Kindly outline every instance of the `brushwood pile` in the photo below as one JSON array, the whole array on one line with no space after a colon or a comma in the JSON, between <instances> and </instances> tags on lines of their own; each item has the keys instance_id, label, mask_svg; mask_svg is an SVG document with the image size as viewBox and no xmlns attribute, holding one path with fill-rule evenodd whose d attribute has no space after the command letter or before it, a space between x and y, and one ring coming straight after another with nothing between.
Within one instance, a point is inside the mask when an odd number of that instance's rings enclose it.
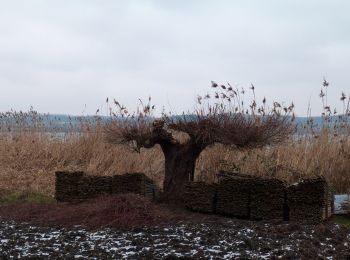
<instances>
[{"instance_id":1,"label":"brushwood pile","mask_svg":"<svg viewBox=\"0 0 350 260\"><path fill-rule=\"evenodd\" d=\"M112 178L112 188L111 192L114 194L125 193L133 193L145 196L152 199L156 196L156 191L155 186L153 181L144 174L140 173L127 173L123 175L114 175Z\"/></svg>"},{"instance_id":2,"label":"brushwood pile","mask_svg":"<svg viewBox=\"0 0 350 260\"><path fill-rule=\"evenodd\" d=\"M288 185L283 181L276 179L268 179L239 174L230 174L226 172L221 174L217 184L210 184L202 182L189 182L185 187L183 195L184 206L192 211L255 220L284 220L310 222L316 223L331 217L333 211L334 197L331 189L327 182L322 178L306 179L292 185ZM55 196L57 201L66 202L78 202L104 194L136 193L154 200L158 195L159 190L151 179L142 173L128 173L123 175L105 176L90 176L81 171L70 172L58 171L56 175L56 187Z\"/></svg>"},{"instance_id":3,"label":"brushwood pile","mask_svg":"<svg viewBox=\"0 0 350 260\"><path fill-rule=\"evenodd\" d=\"M287 192L288 203L289 211L289 220L298 221L305 219L313 221L318 222L328 217L331 206L329 202L329 196L328 192L329 188L326 182L322 179L318 178L319 179L312 179L304 180L288 187Z\"/></svg>"},{"instance_id":4,"label":"brushwood pile","mask_svg":"<svg viewBox=\"0 0 350 260\"><path fill-rule=\"evenodd\" d=\"M334 200L334 197L328 184L323 178L307 179L292 185L288 185L283 181L276 179L267 179L256 177L233 174L227 178L227 173L224 178L220 178L218 184L214 184L192 183L186 186L184 198L185 204L188 209L195 211L213 213L215 214L253 220L277 220L310 222L315 223L331 218ZM213 211L204 211L209 208Z\"/></svg>"},{"instance_id":5,"label":"brushwood pile","mask_svg":"<svg viewBox=\"0 0 350 260\"><path fill-rule=\"evenodd\" d=\"M128 173L123 175L105 176L90 176L81 171L72 172L60 171L56 171L55 196L56 200L62 202L77 202L96 197L96 196L105 194L134 193L145 196L154 200L158 193L158 189L152 180L142 173Z\"/></svg>"},{"instance_id":6,"label":"brushwood pile","mask_svg":"<svg viewBox=\"0 0 350 260\"><path fill-rule=\"evenodd\" d=\"M277 179L254 179L254 184L251 190L250 199L250 218L257 220L280 219L284 219L285 199L285 183Z\"/></svg>"},{"instance_id":7,"label":"brushwood pile","mask_svg":"<svg viewBox=\"0 0 350 260\"><path fill-rule=\"evenodd\" d=\"M215 209L214 207L215 203L216 195L216 184L210 184L202 182L189 182L186 187L183 198L184 198L185 207L197 212L208 213L214 213Z\"/></svg>"},{"instance_id":8,"label":"brushwood pile","mask_svg":"<svg viewBox=\"0 0 350 260\"><path fill-rule=\"evenodd\" d=\"M243 218L248 218L250 215L250 192L253 185L254 178L247 178L239 176L234 176L236 177L222 179L218 184L217 189L217 196L215 208L217 213L222 215L229 216L233 216Z\"/></svg>"}]
</instances>

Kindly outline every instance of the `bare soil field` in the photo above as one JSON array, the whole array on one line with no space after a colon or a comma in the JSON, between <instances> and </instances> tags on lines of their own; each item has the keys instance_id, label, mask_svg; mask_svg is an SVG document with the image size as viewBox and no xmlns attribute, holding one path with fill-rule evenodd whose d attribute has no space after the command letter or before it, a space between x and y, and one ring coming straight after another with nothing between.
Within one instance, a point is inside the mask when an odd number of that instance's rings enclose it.
<instances>
[{"instance_id":1,"label":"bare soil field","mask_svg":"<svg viewBox=\"0 0 350 260\"><path fill-rule=\"evenodd\" d=\"M318 225L302 225L294 223L275 223L253 222L226 219L219 221L208 221L200 223L190 222L181 222L160 226L137 228L127 231L108 229L102 229L90 231L80 226L68 228L47 227L21 223L9 222L0 222L0 258L71 259L350 259L350 231L332 223L326 223Z\"/></svg>"},{"instance_id":2,"label":"bare soil field","mask_svg":"<svg viewBox=\"0 0 350 260\"><path fill-rule=\"evenodd\" d=\"M102 197L77 204L70 204L51 202L32 203L27 200L8 204L0 205L0 259L14 258L49 259L232 259L350 259L350 228L345 226L348 220L344 219L342 224L336 224L334 219L318 224L275 221L251 221L190 212L181 208L152 203L145 198L134 194L128 194L109 197Z\"/></svg>"}]
</instances>

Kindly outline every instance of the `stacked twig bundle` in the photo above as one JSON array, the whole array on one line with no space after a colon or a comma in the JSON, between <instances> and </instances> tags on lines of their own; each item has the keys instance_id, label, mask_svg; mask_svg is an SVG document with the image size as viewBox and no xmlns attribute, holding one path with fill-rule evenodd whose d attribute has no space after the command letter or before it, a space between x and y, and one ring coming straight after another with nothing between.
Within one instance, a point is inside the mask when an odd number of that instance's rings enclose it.
<instances>
[{"instance_id":1,"label":"stacked twig bundle","mask_svg":"<svg viewBox=\"0 0 350 260\"><path fill-rule=\"evenodd\" d=\"M82 194L81 189L82 180L85 174L81 171L71 172L57 171L56 174L56 178L55 197L57 201L67 201L72 202L76 200L80 200L82 198Z\"/></svg>"},{"instance_id":2,"label":"stacked twig bundle","mask_svg":"<svg viewBox=\"0 0 350 260\"><path fill-rule=\"evenodd\" d=\"M269 220L274 219L283 220L285 215L285 183L277 179L254 179L254 181L250 191L250 218L256 220Z\"/></svg>"},{"instance_id":3,"label":"stacked twig bundle","mask_svg":"<svg viewBox=\"0 0 350 260\"><path fill-rule=\"evenodd\" d=\"M148 197L152 199L155 198L157 191L154 182L144 174L142 173L127 173L123 175L117 175L113 176L112 185L112 193L134 193L142 195Z\"/></svg>"},{"instance_id":4,"label":"stacked twig bundle","mask_svg":"<svg viewBox=\"0 0 350 260\"><path fill-rule=\"evenodd\" d=\"M110 176L84 176L82 179L81 187L82 199L86 199L97 196L98 195L107 194L111 194L112 190L112 177Z\"/></svg>"},{"instance_id":5,"label":"stacked twig bundle","mask_svg":"<svg viewBox=\"0 0 350 260\"><path fill-rule=\"evenodd\" d=\"M327 191L326 201L325 212L324 219L328 219L332 217L332 216L335 212L334 213L335 209L334 207L335 205L335 195L334 186L330 185L327 181L326 183Z\"/></svg>"},{"instance_id":6,"label":"stacked twig bundle","mask_svg":"<svg viewBox=\"0 0 350 260\"><path fill-rule=\"evenodd\" d=\"M216 177L219 183L222 182L226 181L227 179L238 178L238 177L247 179L248 178L258 178L258 177L245 174L240 173L238 170L229 170L231 171L225 170L220 170L219 172L215 174ZM226 165L223 162L224 166ZM227 165L226 167L228 167Z\"/></svg>"},{"instance_id":7,"label":"stacked twig bundle","mask_svg":"<svg viewBox=\"0 0 350 260\"><path fill-rule=\"evenodd\" d=\"M333 213L334 196L332 190L324 179L320 178L304 180L296 184L287 187L285 182L277 179L267 179L234 173L226 172L220 172L218 175L219 183L215 186L203 183L191 183L187 185L184 199L186 207L195 211L208 212L214 212L221 215L231 216L255 220L285 220L298 221L319 222L329 218ZM213 201L213 209L211 210L211 201ZM214 196L216 188L216 197Z\"/></svg>"},{"instance_id":8,"label":"stacked twig bundle","mask_svg":"<svg viewBox=\"0 0 350 260\"><path fill-rule=\"evenodd\" d=\"M247 176L243 176L237 175L227 178L221 178L218 185L217 190L217 196L216 211L218 214L238 217L243 218L250 218L250 191L254 183L254 178Z\"/></svg>"},{"instance_id":9,"label":"stacked twig bundle","mask_svg":"<svg viewBox=\"0 0 350 260\"><path fill-rule=\"evenodd\" d=\"M329 204L329 189L326 181L322 178L312 179L304 180L300 182L290 186L287 189L287 202L289 209L289 220L294 221L300 221L319 222L329 217L327 215Z\"/></svg>"},{"instance_id":10,"label":"stacked twig bundle","mask_svg":"<svg viewBox=\"0 0 350 260\"><path fill-rule=\"evenodd\" d=\"M193 211L207 213L214 213L215 211L216 188L216 184L209 184L202 182L191 182L186 185L184 195L183 197L184 201L185 207Z\"/></svg>"},{"instance_id":11,"label":"stacked twig bundle","mask_svg":"<svg viewBox=\"0 0 350 260\"><path fill-rule=\"evenodd\" d=\"M56 174L56 187L55 196L57 201L75 202L95 197L102 194L123 193L135 193L154 199L157 194L158 190L152 180L142 173L136 173L111 176L88 176L83 172L62 172L58 171Z\"/></svg>"}]
</instances>

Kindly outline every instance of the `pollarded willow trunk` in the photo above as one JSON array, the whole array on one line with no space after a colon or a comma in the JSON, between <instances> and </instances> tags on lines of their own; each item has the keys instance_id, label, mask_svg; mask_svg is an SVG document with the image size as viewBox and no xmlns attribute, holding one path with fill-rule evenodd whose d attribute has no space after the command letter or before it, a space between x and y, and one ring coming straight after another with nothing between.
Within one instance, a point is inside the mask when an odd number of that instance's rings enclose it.
<instances>
[{"instance_id":1,"label":"pollarded willow trunk","mask_svg":"<svg viewBox=\"0 0 350 260\"><path fill-rule=\"evenodd\" d=\"M190 181L193 181L195 168L196 160L200 153L200 150L192 145L188 144L174 144L174 145L163 147L163 151L165 156L165 176L163 188L164 190L164 200L171 203L181 203L185 185Z\"/></svg>"}]
</instances>

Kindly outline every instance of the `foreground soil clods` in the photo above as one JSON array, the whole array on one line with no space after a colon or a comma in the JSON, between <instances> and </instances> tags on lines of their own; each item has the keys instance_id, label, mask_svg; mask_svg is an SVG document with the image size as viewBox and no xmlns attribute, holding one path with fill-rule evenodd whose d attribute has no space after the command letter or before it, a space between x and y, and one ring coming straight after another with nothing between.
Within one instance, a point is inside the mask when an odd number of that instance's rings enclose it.
<instances>
[{"instance_id":1,"label":"foreground soil clods","mask_svg":"<svg viewBox=\"0 0 350 260\"><path fill-rule=\"evenodd\" d=\"M21 224L13 222L0 222L0 258L7 258L11 257L18 258L26 257L46 259L50 258L101 259L111 258L116 259L206 259L210 258L221 259L279 259L283 258L292 259L298 258L309 259L348 259L350 255L350 232L334 224L316 225L304 225L280 223L254 223L246 221L222 221L218 222L195 223L185 222L159 227L139 228L132 231L122 231L107 229L95 231L90 231L78 226L69 229L41 227L28 224Z\"/></svg>"},{"instance_id":2,"label":"foreground soil clods","mask_svg":"<svg viewBox=\"0 0 350 260\"><path fill-rule=\"evenodd\" d=\"M323 222L317 225L304 223L276 221L251 221L220 217L213 214L206 214L192 213L181 208L155 204L143 196L132 194L118 194L120 195L98 197L78 204L54 203L37 204L20 202L0 207L0 259L14 258L55 259L65 258L72 259L206 259L300 259L348 259L350 255L350 229L345 228L331 222Z\"/></svg>"}]
</instances>

